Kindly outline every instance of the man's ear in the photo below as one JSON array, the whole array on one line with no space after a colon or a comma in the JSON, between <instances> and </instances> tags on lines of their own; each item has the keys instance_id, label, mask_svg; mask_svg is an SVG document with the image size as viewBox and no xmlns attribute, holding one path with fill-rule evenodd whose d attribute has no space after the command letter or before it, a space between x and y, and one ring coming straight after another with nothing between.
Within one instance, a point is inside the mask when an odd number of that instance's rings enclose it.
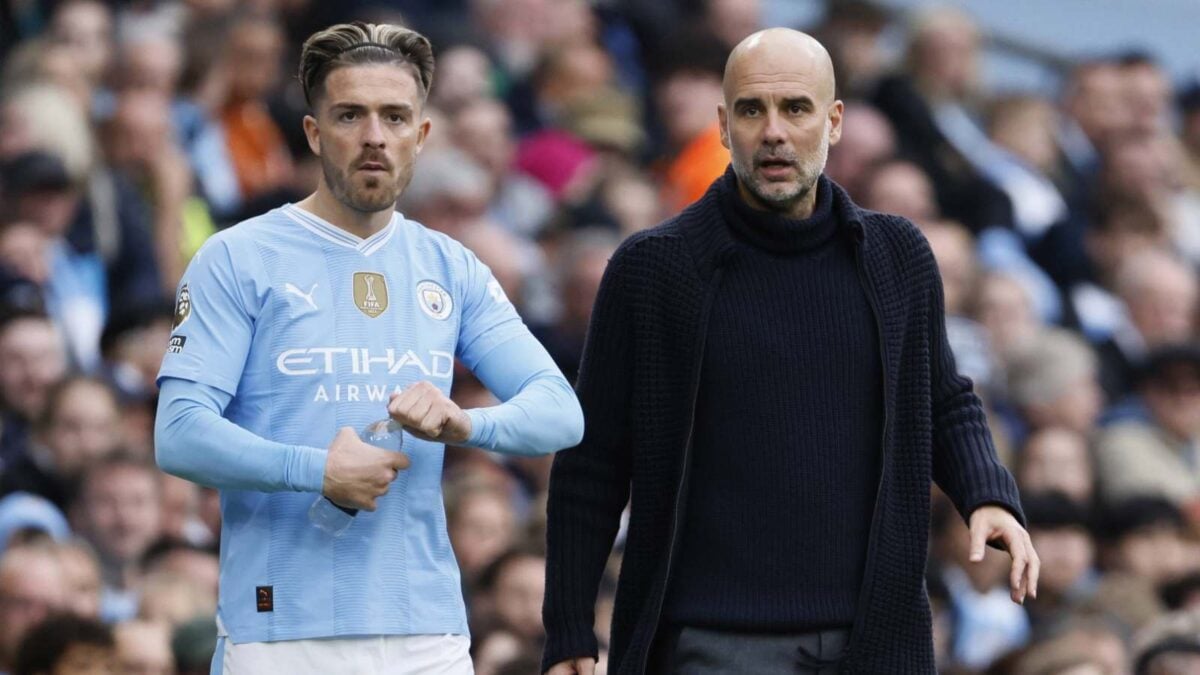
<instances>
[{"instance_id":1,"label":"man's ear","mask_svg":"<svg viewBox=\"0 0 1200 675\"><path fill-rule=\"evenodd\" d=\"M306 115L303 119L303 126L307 141L311 151L318 157L321 157L319 134L319 126L314 116L310 115Z\"/></svg>"},{"instance_id":2,"label":"man's ear","mask_svg":"<svg viewBox=\"0 0 1200 675\"><path fill-rule=\"evenodd\" d=\"M432 127L432 122L430 118L425 118L418 128L417 142L415 149L416 154L420 153L424 144L427 139Z\"/></svg>"},{"instance_id":3,"label":"man's ear","mask_svg":"<svg viewBox=\"0 0 1200 675\"><path fill-rule=\"evenodd\" d=\"M725 104L723 102L718 104L718 117L721 143L726 149L730 149L730 142L728 128L728 116Z\"/></svg>"},{"instance_id":4,"label":"man's ear","mask_svg":"<svg viewBox=\"0 0 1200 675\"><path fill-rule=\"evenodd\" d=\"M840 100L836 100L829 110L830 131L829 142L830 145L836 145L840 139L842 132L842 121L844 109L844 103Z\"/></svg>"}]
</instances>

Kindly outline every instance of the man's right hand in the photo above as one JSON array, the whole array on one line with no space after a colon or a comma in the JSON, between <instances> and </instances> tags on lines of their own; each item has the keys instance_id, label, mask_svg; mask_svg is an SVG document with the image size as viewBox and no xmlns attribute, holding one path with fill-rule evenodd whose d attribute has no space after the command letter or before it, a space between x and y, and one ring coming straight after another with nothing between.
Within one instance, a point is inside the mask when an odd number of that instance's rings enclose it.
<instances>
[{"instance_id":1,"label":"man's right hand","mask_svg":"<svg viewBox=\"0 0 1200 675\"><path fill-rule=\"evenodd\" d=\"M545 675L593 675L596 663L595 659L589 656L561 661L550 668Z\"/></svg>"},{"instance_id":2,"label":"man's right hand","mask_svg":"<svg viewBox=\"0 0 1200 675\"><path fill-rule=\"evenodd\" d=\"M329 446L322 490L322 494L338 505L374 512L377 506L377 498L386 493L399 471L408 468L411 463L410 457L401 452L386 450L364 443L352 427L343 427Z\"/></svg>"}]
</instances>

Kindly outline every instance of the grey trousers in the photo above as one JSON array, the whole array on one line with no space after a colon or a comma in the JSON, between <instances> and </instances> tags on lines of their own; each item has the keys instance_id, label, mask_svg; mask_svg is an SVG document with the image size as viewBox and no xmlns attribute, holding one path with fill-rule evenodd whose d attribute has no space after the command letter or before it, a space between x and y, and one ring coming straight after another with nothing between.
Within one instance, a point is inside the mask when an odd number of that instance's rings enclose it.
<instances>
[{"instance_id":1,"label":"grey trousers","mask_svg":"<svg viewBox=\"0 0 1200 675\"><path fill-rule=\"evenodd\" d=\"M838 669L836 663L843 653L850 635L850 630L830 630L799 634L777 634L737 633L690 627L664 627L652 652L646 671L648 675L728 675L763 674L835 675Z\"/></svg>"}]
</instances>

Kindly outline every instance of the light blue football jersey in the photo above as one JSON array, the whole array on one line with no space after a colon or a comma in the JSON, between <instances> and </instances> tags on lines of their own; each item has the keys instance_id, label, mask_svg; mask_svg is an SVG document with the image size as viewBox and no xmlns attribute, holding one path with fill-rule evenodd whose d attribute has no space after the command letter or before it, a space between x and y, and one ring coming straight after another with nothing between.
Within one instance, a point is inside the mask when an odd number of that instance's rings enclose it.
<instances>
[{"instance_id":1,"label":"light blue football jersey","mask_svg":"<svg viewBox=\"0 0 1200 675\"><path fill-rule=\"evenodd\" d=\"M386 228L364 241L290 204L216 234L197 253L181 281L172 340L159 375L203 383L233 395L224 416L265 439L291 444L326 448L341 426L360 428L385 416L389 394L426 379L449 395L456 356L470 369L492 349L528 331L486 266L457 242L396 214ZM219 619L233 643L351 635L468 633L458 568L447 536L441 488L443 446L404 435L404 449L412 459L373 512L360 512L346 532L335 538L312 524L307 515L316 493L223 490Z\"/></svg>"}]
</instances>

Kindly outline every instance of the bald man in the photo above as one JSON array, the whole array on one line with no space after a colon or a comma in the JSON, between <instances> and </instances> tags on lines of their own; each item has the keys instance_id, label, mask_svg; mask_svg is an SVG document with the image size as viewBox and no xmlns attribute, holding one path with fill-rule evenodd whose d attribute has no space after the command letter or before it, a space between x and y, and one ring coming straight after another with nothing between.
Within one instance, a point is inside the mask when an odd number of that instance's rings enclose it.
<instances>
[{"instance_id":1,"label":"bald man","mask_svg":"<svg viewBox=\"0 0 1200 675\"><path fill-rule=\"evenodd\" d=\"M673 219L628 239L612 257L597 297L577 386L588 426L581 444L556 456L550 485L543 669L553 674L592 673L598 649L593 627L596 593L627 502L629 518L610 640L608 673L934 673L930 612L924 586L931 477L953 499L970 528L972 560L982 560L988 541L1012 551L1011 589L1014 602L1036 593L1037 561L1024 528L1014 480L998 462L979 399L957 371L946 338L941 284L930 248L915 226L901 217L863 211L823 171L829 147L840 139L843 103L836 100L830 57L818 42L799 32L773 28L747 37L729 56L717 118L732 164L702 198Z\"/></svg>"}]
</instances>

